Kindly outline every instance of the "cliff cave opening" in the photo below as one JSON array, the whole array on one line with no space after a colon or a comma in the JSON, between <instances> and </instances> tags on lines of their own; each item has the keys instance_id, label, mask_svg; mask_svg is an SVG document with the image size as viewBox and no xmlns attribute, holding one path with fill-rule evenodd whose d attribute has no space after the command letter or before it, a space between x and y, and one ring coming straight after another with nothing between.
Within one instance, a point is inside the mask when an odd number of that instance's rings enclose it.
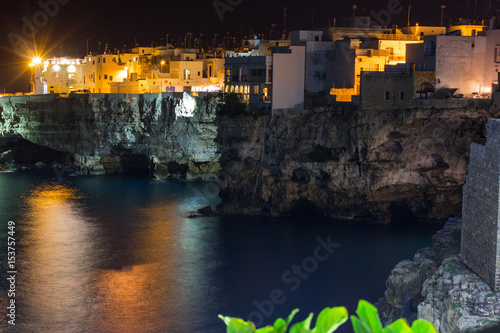
<instances>
[{"instance_id":1,"label":"cliff cave opening","mask_svg":"<svg viewBox=\"0 0 500 333\"><path fill-rule=\"evenodd\" d=\"M127 151L120 156L120 160L123 170L123 174L127 176L135 177L140 178L151 178L154 173L154 167L149 158L144 154L134 154L129 151Z\"/></svg>"},{"instance_id":2,"label":"cliff cave opening","mask_svg":"<svg viewBox=\"0 0 500 333\"><path fill-rule=\"evenodd\" d=\"M391 216L391 222L390 220L391 225L398 226L407 226L410 222L410 224L414 224L418 223L418 219L415 213L411 209L409 203L405 201L398 201L391 203L388 209Z\"/></svg>"},{"instance_id":3,"label":"cliff cave opening","mask_svg":"<svg viewBox=\"0 0 500 333\"><path fill-rule=\"evenodd\" d=\"M42 163L50 167L55 162L59 164L65 164L72 165L71 156L67 153L56 150L35 144L27 140L20 137L4 137L0 139L0 164L11 165L34 165L37 163Z\"/></svg>"},{"instance_id":4,"label":"cliff cave opening","mask_svg":"<svg viewBox=\"0 0 500 333\"><path fill-rule=\"evenodd\" d=\"M295 202L293 207L289 212L289 214L295 216L324 216L322 212L324 211L320 208L314 203L306 199L300 199L296 201Z\"/></svg>"}]
</instances>

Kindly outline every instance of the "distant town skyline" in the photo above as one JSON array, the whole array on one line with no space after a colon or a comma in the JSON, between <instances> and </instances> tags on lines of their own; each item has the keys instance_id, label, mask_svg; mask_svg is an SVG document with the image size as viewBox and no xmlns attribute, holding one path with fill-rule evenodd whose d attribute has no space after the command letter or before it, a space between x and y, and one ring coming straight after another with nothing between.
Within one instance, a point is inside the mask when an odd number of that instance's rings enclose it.
<instances>
[{"instance_id":1,"label":"distant town skyline","mask_svg":"<svg viewBox=\"0 0 500 333\"><path fill-rule=\"evenodd\" d=\"M27 0L12 2L2 10L1 17L3 22L0 33L0 92L29 91L29 55L17 53L15 43L31 33L41 54L47 56L60 56L83 57L87 51L103 52L107 43L110 49L132 48L135 43L143 46L164 44L168 33L169 41L183 39L187 32L193 33L193 39L201 37L202 41L211 44L216 33L218 43L223 42L223 36L243 37L252 34L264 34L267 39L273 26L275 36L283 32L286 24L286 31L324 28L330 24L340 26L344 17L359 16L369 16L375 21L389 25L406 26L408 17L408 6L411 2L410 24L439 25L441 19L442 5L447 6L443 11L443 22L446 26L450 20L461 17L485 19L490 15L495 15L500 7L499 0L491 0L491 10L488 12L489 0L478 0L476 9L473 1L462 0L457 2L449 0L436 1L384 0L373 1L363 0L325 2L317 0L303 1L279 0L270 5L262 0L225 0L203 1L186 0L181 2L167 1L162 2L146 0L125 4L116 0L102 1L90 0L83 2L68 0ZM383 16L382 12L392 8L398 9L389 17ZM282 14L286 6L286 17Z\"/></svg>"}]
</instances>

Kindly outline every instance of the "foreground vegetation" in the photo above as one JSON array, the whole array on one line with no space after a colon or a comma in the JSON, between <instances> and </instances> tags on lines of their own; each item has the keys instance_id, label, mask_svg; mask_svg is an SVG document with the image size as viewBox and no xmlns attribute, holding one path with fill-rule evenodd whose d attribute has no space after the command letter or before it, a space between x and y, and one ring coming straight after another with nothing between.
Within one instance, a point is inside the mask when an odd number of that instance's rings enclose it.
<instances>
[{"instance_id":1,"label":"foreground vegetation","mask_svg":"<svg viewBox=\"0 0 500 333\"><path fill-rule=\"evenodd\" d=\"M400 319L385 327L382 326L378 313L377 308L367 301L361 300L358 304L356 312L357 316L351 315L350 317L353 328L356 333L436 333L434 326L429 322L421 319L417 320L410 326L405 319ZM289 333L332 333L349 319L347 308L343 307L335 307L333 308L325 308L318 316L315 327L311 329L311 324L313 317L313 312L303 321L295 324L290 328ZM227 333L286 333L289 326L294 317L299 310L295 308L286 320L279 317L272 326L256 329L254 323L238 318L227 317L220 315L218 316L227 324Z\"/></svg>"}]
</instances>

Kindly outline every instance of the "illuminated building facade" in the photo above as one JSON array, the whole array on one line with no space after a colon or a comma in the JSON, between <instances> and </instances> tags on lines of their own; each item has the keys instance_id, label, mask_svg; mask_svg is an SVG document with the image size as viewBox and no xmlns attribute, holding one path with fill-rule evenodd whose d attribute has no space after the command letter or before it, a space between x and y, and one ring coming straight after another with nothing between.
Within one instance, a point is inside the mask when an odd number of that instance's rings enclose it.
<instances>
[{"instance_id":1,"label":"illuminated building facade","mask_svg":"<svg viewBox=\"0 0 500 333\"><path fill-rule=\"evenodd\" d=\"M39 63L31 63L31 72L32 92L38 94L79 92L102 93L147 93L197 91L218 91L223 89L224 65L224 59L216 54L209 54L197 53L196 50L167 48L168 47L146 48L133 48L131 53L112 53L106 52L96 55L91 54L82 59L65 58L67 57L49 59Z\"/></svg>"},{"instance_id":2,"label":"illuminated building facade","mask_svg":"<svg viewBox=\"0 0 500 333\"><path fill-rule=\"evenodd\" d=\"M302 109L304 104L304 94L305 82L304 78L305 68L305 46L286 46L289 42L280 42L268 42L260 43L257 49L247 52L228 52L225 62L225 91L238 93L244 101L248 102L257 108L267 108L269 104L273 109Z\"/></svg>"}]
</instances>

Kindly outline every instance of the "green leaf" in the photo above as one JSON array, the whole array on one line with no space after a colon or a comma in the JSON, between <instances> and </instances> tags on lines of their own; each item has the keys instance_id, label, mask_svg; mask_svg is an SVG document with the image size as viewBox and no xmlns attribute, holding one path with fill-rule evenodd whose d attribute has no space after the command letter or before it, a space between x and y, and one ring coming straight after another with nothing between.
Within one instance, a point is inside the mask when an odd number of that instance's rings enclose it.
<instances>
[{"instance_id":1,"label":"green leaf","mask_svg":"<svg viewBox=\"0 0 500 333\"><path fill-rule=\"evenodd\" d=\"M436 330L432 323L428 321L420 319L417 320L412 323L412 329L414 333L436 333Z\"/></svg>"},{"instance_id":2,"label":"green leaf","mask_svg":"<svg viewBox=\"0 0 500 333\"><path fill-rule=\"evenodd\" d=\"M316 322L316 326L313 332L318 333L332 333L340 326L348 320L348 310L344 307L337 307L331 308L327 307L319 314Z\"/></svg>"},{"instance_id":3,"label":"green leaf","mask_svg":"<svg viewBox=\"0 0 500 333\"><path fill-rule=\"evenodd\" d=\"M303 321L295 324L291 327L290 332L291 333L307 333L314 332L310 329L310 325L313 317L313 313L310 313L308 317Z\"/></svg>"},{"instance_id":4,"label":"green leaf","mask_svg":"<svg viewBox=\"0 0 500 333\"><path fill-rule=\"evenodd\" d=\"M219 314L218 317L225 322L226 325L230 325L229 324L232 319L231 317L223 316Z\"/></svg>"},{"instance_id":5,"label":"green leaf","mask_svg":"<svg viewBox=\"0 0 500 333\"><path fill-rule=\"evenodd\" d=\"M294 309L291 313L287 318L286 321L284 319L280 318L279 318L275 321L273 326L276 333L285 333L288 327L288 326L293 319L297 312L299 312L299 309Z\"/></svg>"},{"instance_id":6,"label":"green leaf","mask_svg":"<svg viewBox=\"0 0 500 333\"><path fill-rule=\"evenodd\" d=\"M246 322L242 319L238 318L231 318L231 319L227 327L227 333L254 333L255 329L255 325L251 322Z\"/></svg>"},{"instance_id":7,"label":"green leaf","mask_svg":"<svg viewBox=\"0 0 500 333\"><path fill-rule=\"evenodd\" d=\"M382 325L379 318L377 308L370 303L364 300L360 300L356 312L358 315L360 320L367 324L373 333L382 333Z\"/></svg>"},{"instance_id":8,"label":"green leaf","mask_svg":"<svg viewBox=\"0 0 500 333\"><path fill-rule=\"evenodd\" d=\"M281 318L279 318L274 322L273 326L274 330L278 333L284 333L286 329L287 324L285 320Z\"/></svg>"},{"instance_id":9,"label":"green leaf","mask_svg":"<svg viewBox=\"0 0 500 333\"><path fill-rule=\"evenodd\" d=\"M274 333L276 332L274 328L270 326L265 326L267 327L261 328L255 331L255 333Z\"/></svg>"},{"instance_id":10,"label":"green leaf","mask_svg":"<svg viewBox=\"0 0 500 333\"><path fill-rule=\"evenodd\" d=\"M391 329L396 333L410 333L414 332L412 330L405 319L402 318L387 326Z\"/></svg>"},{"instance_id":11,"label":"green leaf","mask_svg":"<svg viewBox=\"0 0 500 333\"><path fill-rule=\"evenodd\" d=\"M372 333L372 331L367 323L366 323L358 318L358 317L352 315L350 316L353 328L355 332L356 333Z\"/></svg>"}]
</instances>

